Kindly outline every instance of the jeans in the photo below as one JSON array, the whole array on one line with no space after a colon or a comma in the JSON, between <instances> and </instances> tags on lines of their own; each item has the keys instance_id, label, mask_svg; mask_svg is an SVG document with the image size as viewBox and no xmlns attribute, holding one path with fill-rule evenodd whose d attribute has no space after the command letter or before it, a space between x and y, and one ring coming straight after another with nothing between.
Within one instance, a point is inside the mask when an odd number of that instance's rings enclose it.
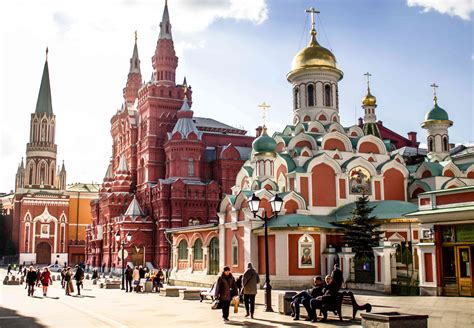
<instances>
[{"instance_id":1,"label":"jeans","mask_svg":"<svg viewBox=\"0 0 474 328\"><path fill-rule=\"evenodd\" d=\"M246 312L247 314L249 313L254 314L255 308L255 299L256 295L252 294L244 294L244 300ZM250 312L249 310L250 307Z\"/></svg>"},{"instance_id":2,"label":"jeans","mask_svg":"<svg viewBox=\"0 0 474 328\"><path fill-rule=\"evenodd\" d=\"M82 286L82 282L78 281L80 282L76 282L77 290L79 296L80 294L80 287Z\"/></svg>"},{"instance_id":3,"label":"jeans","mask_svg":"<svg viewBox=\"0 0 474 328\"><path fill-rule=\"evenodd\" d=\"M125 284L126 288L126 292L130 292L128 291L132 292L132 280L126 279Z\"/></svg>"},{"instance_id":4,"label":"jeans","mask_svg":"<svg viewBox=\"0 0 474 328\"><path fill-rule=\"evenodd\" d=\"M228 319L229 316L230 300L228 301L219 300L222 306L222 315L224 319Z\"/></svg>"},{"instance_id":5,"label":"jeans","mask_svg":"<svg viewBox=\"0 0 474 328\"><path fill-rule=\"evenodd\" d=\"M32 284L28 284L28 296L33 296L34 292L34 286L36 285Z\"/></svg>"}]
</instances>

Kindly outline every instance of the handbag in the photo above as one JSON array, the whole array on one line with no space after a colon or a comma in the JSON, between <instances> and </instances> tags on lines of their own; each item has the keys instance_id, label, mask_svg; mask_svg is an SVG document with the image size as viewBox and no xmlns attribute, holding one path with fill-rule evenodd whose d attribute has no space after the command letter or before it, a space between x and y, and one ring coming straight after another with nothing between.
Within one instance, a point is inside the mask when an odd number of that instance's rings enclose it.
<instances>
[{"instance_id":1,"label":"handbag","mask_svg":"<svg viewBox=\"0 0 474 328\"><path fill-rule=\"evenodd\" d=\"M211 309L214 310L221 309L222 307L222 305L219 300L214 300L214 301L211 306Z\"/></svg>"}]
</instances>

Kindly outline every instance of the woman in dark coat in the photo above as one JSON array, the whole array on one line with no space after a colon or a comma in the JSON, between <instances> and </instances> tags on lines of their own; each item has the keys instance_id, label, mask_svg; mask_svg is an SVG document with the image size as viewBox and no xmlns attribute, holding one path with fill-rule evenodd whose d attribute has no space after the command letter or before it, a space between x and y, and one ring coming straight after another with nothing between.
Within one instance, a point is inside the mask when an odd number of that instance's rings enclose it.
<instances>
[{"instance_id":1,"label":"woman in dark coat","mask_svg":"<svg viewBox=\"0 0 474 328\"><path fill-rule=\"evenodd\" d=\"M252 263L248 263L248 267L243 276L243 290L244 298L246 313L246 318L250 315L252 319L254 318L255 304L255 298L257 293L258 285L260 281L259 275L253 267Z\"/></svg>"},{"instance_id":2,"label":"woman in dark coat","mask_svg":"<svg viewBox=\"0 0 474 328\"><path fill-rule=\"evenodd\" d=\"M220 305L222 309L222 315L225 322L228 322L229 312L230 303L232 299L232 297L236 295L236 287L235 280L231 273L230 267L224 267L223 271L216 284L215 294L215 298L219 300Z\"/></svg>"},{"instance_id":3,"label":"woman in dark coat","mask_svg":"<svg viewBox=\"0 0 474 328\"><path fill-rule=\"evenodd\" d=\"M43 270L43 271L40 276L40 280L42 285L43 291L43 296L45 296L46 298L47 294L48 287L51 283L52 286L52 281L51 274L48 268L46 266Z\"/></svg>"}]
</instances>

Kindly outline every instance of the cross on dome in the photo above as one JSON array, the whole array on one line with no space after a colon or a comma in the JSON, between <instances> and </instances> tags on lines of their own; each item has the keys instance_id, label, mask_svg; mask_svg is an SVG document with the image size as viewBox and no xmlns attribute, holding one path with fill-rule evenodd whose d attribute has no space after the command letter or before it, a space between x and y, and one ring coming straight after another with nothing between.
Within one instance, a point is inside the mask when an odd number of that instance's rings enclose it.
<instances>
[{"instance_id":1,"label":"cross on dome","mask_svg":"<svg viewBox=\"0 0 474 328\"><path fill-rule=\"evenodd\" d=\"M367 82L367 86L369 90L370 88L370 77L373 75L368 72L367 72L363 75L366 76Z\"/></svg>"},{"instance_id":2,"label":"cross on dome","mask_svg":"<svg viewBox=\"0 0 474 328\"><path fill-rule=\"evenodd\" d=\"M436 85L436 83L434 83L430 85L433 89L433 99L436 104L437 102L437 96L436 89L440 86Z\"/></svg>"},{"instance_id":3,"label":"cross on dome","mask_svg":"<svg viewBox=\"0 0 474 328\"><path fill-rule=\"evenodd\" d=\"M319 14L321 12L317 10L313 7L309 7L311 8L305 10L305 12L310 14L311 15L312 25L312 32L314 31L315 33L315 14Z\"/></svg>"},{"instance_id":4,"label":"cross on dome","mask_svg":"<svg viewBox=\"0 0 474 328\"><path fill-rule=\"evenodd\" d=\"M262 109L262 122L264 129L266 126L266 110L271 107L271 106L266 103L267 102L263 102L257 106Z\"/></svg>"}]
</instances>

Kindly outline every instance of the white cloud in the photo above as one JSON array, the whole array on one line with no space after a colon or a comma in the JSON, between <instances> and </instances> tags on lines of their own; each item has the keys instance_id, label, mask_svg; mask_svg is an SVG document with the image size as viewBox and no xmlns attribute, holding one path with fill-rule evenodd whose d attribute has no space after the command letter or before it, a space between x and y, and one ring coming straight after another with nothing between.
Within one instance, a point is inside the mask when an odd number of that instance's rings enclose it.
<instances>
[{"instance_id":1,"label":"white cloud","mask_svg":"<svg viewBox=\"0 0 474 328\"><path fill-rule=\"evenodd\" d=\"M110 119L122 102L122 89L125 85L133 43L133 31L137 30L143 80L148 80L151 74L150 59L154 52L165 0L100 0L65 1L61 0L38 1L34 0L0 1L0 100L0 156L2 160L0 180L0 191L7 191L14 187L14 179L18 163L25 154L25 146L28 141L30 114L34 111L44 62L44 48L49 47L49 63L52 91L53 109L57 117L56 140L58 147L58 164L64 158L68 174L68 183L98 181L102 180L111 150ZM266 0L181 0L169 1L170 17L173 28L177 54L180 58L177 80L179 84L186 71L186 60L185 56L206 46L206 29L217 20L226 19L258 25L264 22L269 15Z\"/></svg>"},{"instance_id":2,"label":"white cloud","mask_svg":"<svg viewBox=\"0 0 474 328\"><path fill-rule=\"evenodd\" d=\"M423 12L427 12L433 10L437 11L443 14L447 14L451 16L457 16L465 20L470 20L470 17L473 10L473 5L472 0L407 0L407 5L411 7L415 6L419 6L424 8Z\"/></svg>"}]
</instances>

